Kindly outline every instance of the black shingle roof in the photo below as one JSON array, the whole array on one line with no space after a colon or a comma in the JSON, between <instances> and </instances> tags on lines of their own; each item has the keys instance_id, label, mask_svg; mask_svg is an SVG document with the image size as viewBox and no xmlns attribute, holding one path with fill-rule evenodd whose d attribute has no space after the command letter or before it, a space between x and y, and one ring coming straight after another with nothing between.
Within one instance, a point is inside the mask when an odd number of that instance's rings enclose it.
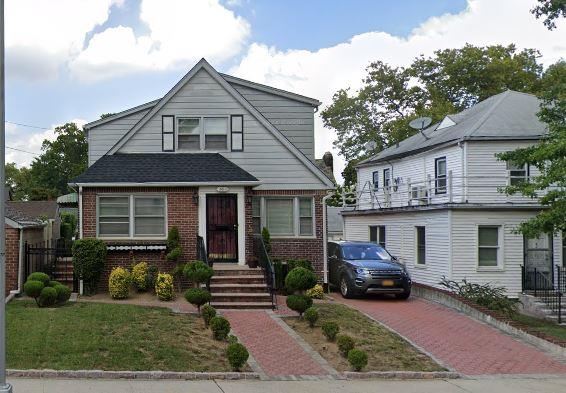
<instances>
[{"instance_id":1,"label":"black shingle roof","mask_svg":"<svg viewBox=\"0 0 566 393\"><path fill-rule=\"evenodd\" d=\"M218 153L196 153L192 154L186 153L136 153L134 154L118 154L103 156L79 176L71 181L71 183L185 183L224 182L253 182L259 180Z\"/></svg>"}]
</instances>

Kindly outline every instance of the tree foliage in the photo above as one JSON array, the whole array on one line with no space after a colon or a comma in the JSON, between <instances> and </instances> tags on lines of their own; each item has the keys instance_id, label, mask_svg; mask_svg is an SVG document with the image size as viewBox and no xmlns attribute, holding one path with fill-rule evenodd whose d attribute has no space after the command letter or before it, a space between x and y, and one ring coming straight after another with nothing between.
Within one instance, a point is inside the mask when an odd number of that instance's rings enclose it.
<instances>
[{"instance_id":1,"label":"tree foliage","mask_svg":"<svg viewBox=\"0 0 566 393\"><path fill-rule=\"evenodd\" d=\"M519 183L505 188L506 194L520 194L534 198L539 198L540 202L545 208L536 216L520 225L519 231L528 237L535 237L542 233L566 232L566 61L560 61L546 70L542 83L542 91L540 95L542 102L541 109L538 115L541 121L548 125L548 135L537 144L532 146L497 155L500 159L519 166L529 165L538 169L539 174L530 177L528 182Z\"/></svg>"},{"instance_id":2,"label":"tree foliage","mask_svg":"<svg viewBox=\"0 0 566 393\"><path fill-rule=\"evenodd\" d=\"M556 26L554 21L560 17L566 17L566 0L538 0L538 5L534 7L531 11L536 17L538 19L542 17L544 18L543 23L549 30L553 30Z\"/></svg>"}]
</instances>

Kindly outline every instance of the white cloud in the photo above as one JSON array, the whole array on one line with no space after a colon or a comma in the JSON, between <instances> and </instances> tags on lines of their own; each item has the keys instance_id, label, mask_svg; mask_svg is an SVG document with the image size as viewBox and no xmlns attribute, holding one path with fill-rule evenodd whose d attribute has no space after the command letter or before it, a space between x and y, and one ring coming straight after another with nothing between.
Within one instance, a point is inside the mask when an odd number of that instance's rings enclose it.
<instances>
[{"instance_id":1,"label":"white cloud","mask_svg":"<svg viewBox=\"0 0 566 393\"><path fill-rule=\"evenodd\" d=\"M406 38L398 37L382 32L370 32L355 36L348 42L313 52L304 50L279 51L275 48L256 43L252 44L238 66L232 68L231 73L240 77L286 89L317 98L323 102L321 109L331 103L333 93L340 88L350 87L354 90L360 87L365 67L372 61L379 59L393 65L407 65L419 54L432 55L433 50L460 47L467 43L478 45L501 44L506 45L514 43L520 48L538 48L543 56L541 60L544 64L551 64L562 57L566 57L566 24L562 20L554 31L549 31L529 12L535 2L530 0L469 0L467 9L456 15L451 14L430 18L418 27ZM325 151L332 150L332 142L335 138L334 131L323 128L321 119L317 118L315 126L317 156L321 156ZM339 178L345 163L335 152L335 173Z\"/></svg>"},{"instance_id":2,"label":"white cloud","mask_svg":"<svg viewBox=\"0 0 566 393\"><path fill-rule=\"evenodd\" d=\"M81 80L93 81L143 70L164 70L181 67L187 67L202 57L214 62L221 62L231 58L242 50L250 31L248 22L222 6L217 0L200 0L196 1L174 0L142 0L140 18L147 26L150 34L136 37L132 28L121 26L107 29L93 36L88 45L70 64L71 71Z\"/></svg>"},{"instance_id":3,"label":"white cloud","mask_svg":"<svg viewBox=\"0 0 566 393\"><path fill-rule=\"evenodd\" d=\"M6 2L6 32L7 76L30 80L39 80L56 78L59 67L82 50L86 34L99 24L103 23L108 17L109 8L115 3L120 4L122 0L10 0Z\"/></svg>"}]
</instances>

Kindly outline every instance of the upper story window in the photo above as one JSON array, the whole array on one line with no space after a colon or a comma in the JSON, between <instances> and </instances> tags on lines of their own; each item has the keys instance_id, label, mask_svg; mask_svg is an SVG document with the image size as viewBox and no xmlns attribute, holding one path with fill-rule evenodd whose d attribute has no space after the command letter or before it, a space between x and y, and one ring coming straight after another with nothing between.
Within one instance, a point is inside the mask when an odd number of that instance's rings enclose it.
<instances>
[{"instance_id":1,"label":"upper story window","mask_svg":"<svg viewBox=\"0 0 566 393\"><path fill-rule=\"evenodd\" d=\"M378 171L374 171L372 174L373 187L375 191L376 190L379 188L379 173Z\"/></svg>"},{"instance_id":2,"label":"upper story window","mask_svg":"<svg viewBox=\"0 0 566 393\"><path fill-rule=\"evenodd\" d=\"M180 150L201 150L201 129L200 118L178 118L178 140L177 145Z\"/></svg>"},{"instance_id":3,"label":"upper story window","mask_svg":"<svg viewBox=\"0 0 566 393\"><path fill-rule=\"evenodd\" d=\"M218 151L227 150L228 122L228 118L220 118L204 117L204 135L205 143L204 150L216 150Z\"/></svg>"},{"instance_id":4,"label":"upper story window","mask_svg":"<svg viewBox=\"0 0 566 393\"><path fill-rule=\"evenodd\" d=\"M179 117L177 120L177 149L187 151L224 151L228 150L228 136L230 127L234 128L233 119L226 117ZM169 140L169 119L166 124L164 119L163 130L164 140L165 142L166 134ZM235 142L243 149L243 124L240 124L240 132L241 138ZM170 149L165 149L166 143L164 142L164 151L174 151L174 147ZM164 116L165 119L174 116ZM170 147L171 143L167 142L167 146Z\"/></svg>"},{"instance_id":5,"label":"upper story window","mask_svg":"<svg viewBox=\"0 0 566 393\"><path fill-rule=\"evenodd\" d=\"M446 157L435 158L435 194L446 194L447 178L447 172Z\"/></svg>"},{"instance_id":6,"label":"upper story window","mask_svg":"<svg viewBox=\"0 0 566 393\"><path fill-rule=\"evenodd\" d=\"M522 166L518 166L510 162L507 162L507 169L509 181L509 185L517 185L525 182L528 180L529 172L529 168L527 164Z\"/></svg>"},{"instance_id":7,"label":"upper story window","mask_svg":"<svg viewBox=\"0 0 566 393\"><path fill-rule=\"evenodd\" d=\"M388 191L391 184L390 168L387 168L383 170L383 185L385 190Z\"/></svg>"}]
</instances>

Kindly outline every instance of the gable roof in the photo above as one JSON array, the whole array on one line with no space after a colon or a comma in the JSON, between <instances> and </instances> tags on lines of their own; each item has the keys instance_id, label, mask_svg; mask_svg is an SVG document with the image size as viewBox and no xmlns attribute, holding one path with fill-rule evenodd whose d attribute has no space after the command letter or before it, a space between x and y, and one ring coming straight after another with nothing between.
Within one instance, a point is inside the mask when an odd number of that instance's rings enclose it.
<instances>
[{"instance_id":1,"label":"gable roof","mask_svg":"<svg viewBox=\"0 0 566 393\"><path fill-rule=\"evenodd\" d=\"M191 185L196 184L219 183L226 184L235 183L247 185L259 185L259 180L218 153L139 153L119 154L103 156L80 175L70 182L75 185L97 185L107 184L111 185L124 184L156 185L175 184Z\"/></svg>"},{"instance_id":2,"label":"gable roof","mask_svg":"<svg viewBox=\"0 0 566 393\"><path fill-rule=\"evenodd\" d=\"M502 93L492 96L481 102L459 113L447 116L449 120L437 123L424 130L400 142L398 146L392 146L382 151L376 155L360 162L357 166L362 166L381 161L403 157L432 149L437 146L453 144L461 141L472 140L536 140L541 138L547 131L546 125L540 121L536 115L540 108L540 101L535 95L508 90Z\"/></svg>"},{"instance_id":3,"label":"gable roof","mask_svg":"<svg viewBox=\"0 0 566 393\"><path fill-rule=\"evenodd\" d=\"M14 227L22 228L27 227L36 227L45 225L43 221L36 217L31 216L25 213L14 207L13 202L8 202L8 200L5 204L5 221L9 224Z\"/></svg>"},{"instance_id":4,"label":"gable roof","mask_svg":"<svg viewBox=\"0 0 566 393\"><path fill-rule=\"evenodd\" d=\"M57 201L53 200L51 201L7 201L6 205L22 213L26 216L35 219L39 220L44 217L48 219L56 219L58 216L58 206Z\"/></svg>"},{"instance_id":5,"label":"gable roof","mask_svg":"<svg viewBox=\"0 0 566 393\"><path fill-rule=\"evenodd\" d=\"M199 70L203 69L208 72L213 79L220 85L270 132L315 175L329 188L334 188L332 181L307 157L294 145L275 127L229 83L203 58L163 97L124 135L118 141L106 154L112 155L118 152L121 147L157 113Z\"/></svg>"},{"instance_id":6,"label":"gable roof","mask_svg":"<svg viewBox=\"0 0 566 393\"><path fill-rule=\"evenodd\" d=\"M158 99L125 110L114 114L108 117L94 121L88 123L83 126L83 129L87 130L121 118L141 111L150 109L158 103L160 99Z\"/></svg>"}]
</instances>

